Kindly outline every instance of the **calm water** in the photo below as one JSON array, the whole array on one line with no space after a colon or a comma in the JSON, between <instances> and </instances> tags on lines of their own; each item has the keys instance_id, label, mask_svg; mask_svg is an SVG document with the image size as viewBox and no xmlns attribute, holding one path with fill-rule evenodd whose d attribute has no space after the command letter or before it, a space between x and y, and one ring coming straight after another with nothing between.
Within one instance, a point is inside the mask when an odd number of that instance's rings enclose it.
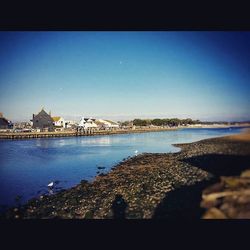
<instances>
[{"instance_id":1,"label":"calm water","mask_svg":"<svg viewBox=\"0 0 250 250\"><path fill-rule=\"evenodd\" d=\"M55 190L71 187L77 184L83 179L91 181L97 175L97 171L104 173L109 171L111 167L118 163L123 159L134 155L135 150L138 150L138 154L145 152L156 152L160 153L164 152L178 152L180 149L171 145L175 143L186 143L208 138L238 133L243 129L239 128L222 128L218 129L185 129L174 131L154 132L148 133L85 137L58 138L40 139L16 140L0 140L0 205L16 205L15 197L20 194L22 203L31 198L48 192L47 184L52 181L56 182ZM98 167L106 167L99 171Z\"/></svg>"}]
</instances>

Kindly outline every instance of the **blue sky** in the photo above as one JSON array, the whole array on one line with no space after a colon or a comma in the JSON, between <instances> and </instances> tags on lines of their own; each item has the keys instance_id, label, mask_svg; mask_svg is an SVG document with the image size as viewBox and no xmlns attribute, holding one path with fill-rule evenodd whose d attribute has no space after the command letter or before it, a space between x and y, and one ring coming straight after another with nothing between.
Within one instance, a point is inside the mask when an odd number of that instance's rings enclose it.
<instances>
[{"instance_id":1,"label":"blue sky","mask_svg":"<svg viewBox=\"0 0 250 250\"><path fill-rule=\"evenodd\" d=\"M0 32L0 111L9 119L14 121L31 119L33 113L38 113L43 106L46 111L52 111L52 115L60 115L70 118L81 116L103 117L117 119L168 117L190 118L204 120L250 120L250 32L82 32L68 32Z\"/></svg>"}]
</instances>

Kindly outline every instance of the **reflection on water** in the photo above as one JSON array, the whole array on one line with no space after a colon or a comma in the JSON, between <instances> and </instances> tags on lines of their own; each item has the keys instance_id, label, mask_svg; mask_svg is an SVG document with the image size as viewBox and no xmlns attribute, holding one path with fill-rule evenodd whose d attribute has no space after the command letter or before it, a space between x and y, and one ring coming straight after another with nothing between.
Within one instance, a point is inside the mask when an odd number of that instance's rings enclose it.
<instances>
[{"instance_id":1,"label":"reflection on water","mask_svg":"<svg viewBox=\"0 0 250 250\"><path fill-rule=\"evenodd\" d=\"M109 136L98 136L94 137L88 137L87 140L80 140L83 139L78 137L80 145L81 144L89 145L100 146L107 145L111 144L111 140Z\"/></svg>"},{"instance_id":2,"label":"reflection on water","mask_svg":"<svg viewBox=\"0 0 250 250\"><path fill-rule=\"evenodd\" d=\"M208 138L230 134L238 133L241 129L237 128L227 129L185 129L174 131L153 132L149 133L127 134L105 136L83 137L46 138L23 140L0 140L0 205L14 205L15 196L20 195L23 203L28 199L48 192L47 184L59 179L61 187L57 187L50 191L55 192L62 188L67 188L77 184L83 179L89 180L93 180L97 173L106 173L116 164L125 158L146 152L158 153L173 152L178 152L180 149L171 145L177 143L186 143Z\"/></svg>"}]
</instances>

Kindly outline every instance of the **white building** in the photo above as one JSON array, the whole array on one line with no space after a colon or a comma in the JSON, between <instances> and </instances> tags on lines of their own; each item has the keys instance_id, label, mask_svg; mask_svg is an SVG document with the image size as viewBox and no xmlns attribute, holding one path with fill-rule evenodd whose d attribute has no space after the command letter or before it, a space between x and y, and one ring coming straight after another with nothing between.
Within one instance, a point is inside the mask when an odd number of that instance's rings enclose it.
<instances>
[{"instance_id":1,"label":"white building","mask_svg":"<svg viewBox=\"0 0 250 250\"><path fill-rule=\"evenodd\" d=\"M119 128L119 124L115 122L108 120L99 119L94 122L98 125L99 129L112 129Z\"/></svg>"},{"instance_id":2,"label":"white building","mask_svg":"<svg viewBox=\"0 0 250 250\"><path fill-rule=\"evenodd\" d=\"M54 122L53 123L55 127L58 127L65 128L65 121L63 117L52 117L52 118Z\"/></svg>"},{"instance_id":3,"label":"white building","mask_svg":"<svg viewBox=\"0 0 250 250\"><path fill-rule=\"evenodd\" d=\"M72 128L76 126L77 126L77 125L76 121L70 120L65 120L65 128Z\"/></svg>"},{"instance_id":4,"label":"white building","mask_svg":"<svg viewBox=\"0 0 250 250\"><path fill-rule=\"evenodd\" d=\"M97 129L98 127L96 123L95 124L95 119L90 118L86 118L82 117L80 120L78 127L80 127L86 129L94 128Z\"/></svg>"}]
</instances>

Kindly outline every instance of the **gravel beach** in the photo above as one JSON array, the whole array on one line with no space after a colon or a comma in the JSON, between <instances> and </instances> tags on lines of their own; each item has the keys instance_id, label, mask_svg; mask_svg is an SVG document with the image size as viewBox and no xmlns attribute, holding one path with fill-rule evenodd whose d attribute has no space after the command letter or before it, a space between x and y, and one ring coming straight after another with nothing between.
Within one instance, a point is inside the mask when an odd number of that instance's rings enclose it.
<instances>
[{"instance_id":1,"label":"gravel beach","mask_svg":"<svg viewBox=\"0 0 250 250\"><path fill-rule=\"evenodd\" d=\"M202 218L206 208L201 206L202 194L203 190L215 183L219 181L221 176L230 176L239 175L243 171L250 168L250 140L231 136L209 139L187 144L176 144L175 146L180 147L181 151L177 153L156 154L147 153L125 159L116 166L107 174L101 174L92 182L83 181L76 186L70 189L61 191L56 194L43 196L31 200L22 206L9 209L5 214L1 215L2 218L31 219L36 219L40 218L47 219L53 218L64 219L103 219L107 218L148 219L185 219L190 220Z\"/></svg>"}]
</instances>

